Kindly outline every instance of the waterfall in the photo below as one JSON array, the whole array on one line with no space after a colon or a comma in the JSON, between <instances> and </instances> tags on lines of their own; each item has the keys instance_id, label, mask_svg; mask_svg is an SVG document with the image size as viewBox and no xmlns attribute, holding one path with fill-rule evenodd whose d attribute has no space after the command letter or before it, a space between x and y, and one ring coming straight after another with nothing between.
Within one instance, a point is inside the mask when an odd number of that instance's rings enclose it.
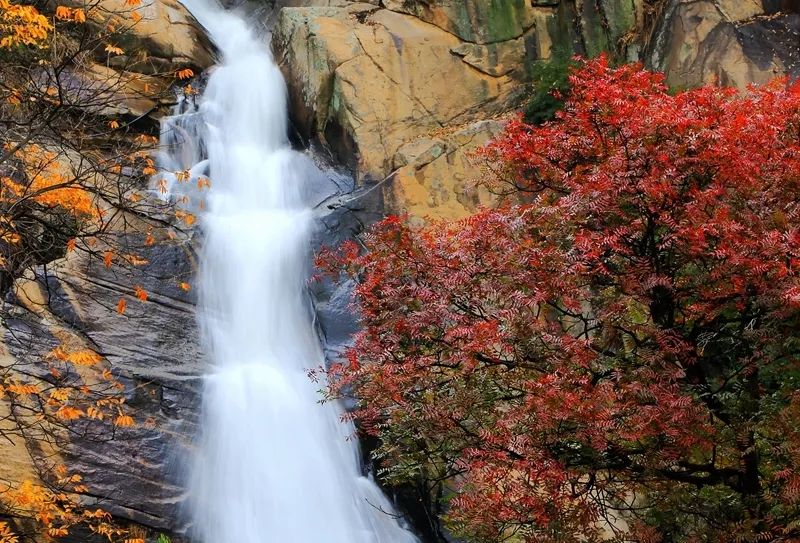
<instances>
[{"instance_id":1,"label":"waterfall","mask_svg":"<svg viewBox=\"0 0 800 543\"><path fill-rule=\"evenodd\" d=\"M163 125L160 163L164 170L189 171L189 183L184 176L168 178L170 197L196 202L205 192L205 211L199 212L204 241L200 266L198 316L212 365L205 379L201 433L188 487L194 540L203 543L412 543L418 540L398 523L391 505L376 485L362 474L357 444L347 439L354 429L340 421L342 409L334 403L319 404L318 387L307 376L307 369L323 364L323 354L314 327L306 287L313 217L309 205L308 158L291 149L287 140L286 85L263 40L235 13L199 3L187 6L209 33L221 53L221 63L213 69L195 109L190 98ZM211 189L196 189L196 178L209 177Z\"/></svg>"}]
</instances>

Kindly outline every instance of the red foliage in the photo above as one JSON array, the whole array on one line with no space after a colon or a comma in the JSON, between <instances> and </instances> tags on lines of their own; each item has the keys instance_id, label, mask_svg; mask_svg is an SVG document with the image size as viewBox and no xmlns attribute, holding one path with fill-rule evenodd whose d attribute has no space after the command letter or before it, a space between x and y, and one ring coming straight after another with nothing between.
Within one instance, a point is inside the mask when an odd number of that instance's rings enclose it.
<instances>
[{"instance_id":1,"label":"red foliage","mask_svg":"<svg viewBox=\"0 0 800 543\"><path fill-rule=\"evenodd\" d=\"M500 209L485 210L457 224L437 223L416 231L397 218L389 218L365 235L366 253L353 244L320 259L321 265L359 278L356 294L364 325L345 361L329 370L332 395L354 391L363 406L353 415L383 440L378 455L384 458L389 478L444 481L450 495L448 519L457 532L491 542L516 534L524 541L599 540L614 518L621 539L729 541L734 537L798 538L800 407L795 392L800 376L800 88L781 81L743 93L709 86L671 96L659 76L632 65L613 69L602 59L584 63L571 77L572 94L555 121L536 128L512 120L505 135L482 151L493 173L491 187L516 199Z\"/></svg>"}]
</instances>

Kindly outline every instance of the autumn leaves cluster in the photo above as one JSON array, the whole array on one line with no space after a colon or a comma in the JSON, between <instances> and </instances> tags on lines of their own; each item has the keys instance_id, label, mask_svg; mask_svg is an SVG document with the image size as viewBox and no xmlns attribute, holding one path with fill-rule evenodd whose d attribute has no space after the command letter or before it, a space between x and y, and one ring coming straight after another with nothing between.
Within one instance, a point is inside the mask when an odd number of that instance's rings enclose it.
<instances>
[{"instance_id":1,"label":"autumn leaves cluster","mask_svg":"<svg viewBox=\"0 0 800 543\"><path fill-rule=\"evenodd\" d=\"M39 4L1 0L0 5L0 249L0 296L7 297L17 280L62 257L85 260L100 270L131 277L148 264L147 249L157 243L174 241L177 228L192 226L195 217L179 208L157 208L173 214L167 221L151 221L148 214L154 206L148 181L158 173L152 152L158 138L132 126L137 120L119 113L123 84L141 77L118 62L133 52L120 48L124 35L143 19L138 0L127 0L121 12L110 13L95 2L55 6L45 13ZM60 454L59 446L88 427L110 436L138 425L151 426L155 420L134 420L126 406L123 386L115 377L106 359L85 341L56 327L53 338L60 342L41 354L34 350L0 368L0 437L14 443L32 439L47 447L48 462L37 461L38 477L16 486L0 486L0 513L39 525L34 531L53 538L69 535L79 527L111 540L140 543L144 540L116 524L106 512L85 507L79 495L88 491L80 475L50 461ZM184 67L158 76L164 80L163 88L152 88L145 82L142 92L155 101L170 86L193 78L192 68ZM146 304L151 296L139 282L133 280L114 308L123 315L131 302ZM0 543L18 543L25 539L18 527L0 521ZM99 78L83 81L79 72L94 61L106 64ZM185 278L174 278L176 289L191 290ZM37 364L33 371L25 365Z\"/></svg>"},{"instance_id":2,"label":"autumn leaves cluster","mask_svg":"<svg viewBox=\"0 0 800 543\"><path fill-rule=\"evenodd\" d=\"M357 396L361 406L351 416L381 440L375 455L387 480L416 487L431 516L441 515L451 530L471 541L593 541L797 541L800 536L800 148L800 86L782 80L744 92L711 86L674 94L663 84L663 77L632 65L615 68L602 59L582 63L570 77L570 96L554 120L534 128L517 119L477 157L486 185L505 202L458 223L435 222L414 229L401 218L389 218L372 229L361 241L322 255L320 265L356 280L356 301L364 327L340 361L328 370L331 396Z\"/></svg>"}]
</instances>

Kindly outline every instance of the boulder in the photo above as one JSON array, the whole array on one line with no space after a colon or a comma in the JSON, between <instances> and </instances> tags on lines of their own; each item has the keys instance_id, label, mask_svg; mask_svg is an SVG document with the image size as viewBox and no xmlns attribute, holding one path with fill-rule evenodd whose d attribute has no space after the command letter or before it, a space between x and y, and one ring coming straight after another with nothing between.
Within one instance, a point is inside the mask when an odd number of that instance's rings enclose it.
<instances>
[{"instance_id":1,"label":"boulder","mask_svg":"<svg viewBox=\"0 0 800 543\"><path fill-rule=\"evenodd\" d=\"M534 26L537 3L529 0L391 0L384 0L383 4L387 9L412 15L421 20L434 25L456 36L464 41L480 44L495 43L519 38ZM545 4L553 5L552 1Z\"/></svg>"},{"instance_id":2,"label":"boulder","mask_svg":"<svg viewBox=\"0 0 800 543\"><path fill-rule=\"evenodd\" d=\"M752 83L761 84L782 75L797 76L800 72L800 58L798 54L797 37L800 33L800 15L793 13L765 14L762 2L747 0L670 0L655 34L648 60L649 65L666 73L668 85L678 88L683 88L712 83L743 88Z\"/></svg>"},{"instance_id":3,"label":"boulder","mask_svg":"<svg viewBox=\"0 0 800 543\"><path fill-rule=\"evenodd\" d=\"M394 162L397 169L383 189L387 207L397 213L408 214L412 223L419 223L428 218L454 220L463 219L476 211L478 207L495 205L496 199L492 194L478 185L481 173L478 161L469 155L474 151L502 133L504 122L500 120L484 120L438 133L434 136L419 138L402 146L395 155Z\"/></svg>"},{"instance_id":4,"label":"boulder","mask_svg":"<svg viewBox=\"0 0 800 543\"><path fill-rule=\"evenodd\" d=\"M323 140L343 162L352 168L361 183L383 179L393 171L393 157L401 146L431 131L472 121L507 110L523 88L513 76L524 77L524 60L540 47L534 27L505 43L482 46L462 41L453 34L410 15L365 4L352 4L342 8L284 8L278 18L273 39L275 55L287 78L293 117L305 137L316 136Z\"/></svg>"},{"instance_id":5,"label":"boulder","mask_svg":"<svg viewBox=\"0 0 800 543\"><path fill-rule=\"evenodd\" d=\"M112 45L122 48L125 54L113 59L113 63L129 70L149 74L163 74L190 66L199 69L208 68L213 62L213 48L200 25L178 0L142 0L138 4L124 0L100 0L87 10L88 21L96 28L105 28L109 25L122 32L118 37L121 41ZM85 3L81 0L66 0L58 4L70 7L86 9ZM107 59L104 51L99 51L104 63Z\"/></svg>"}]
</instances>

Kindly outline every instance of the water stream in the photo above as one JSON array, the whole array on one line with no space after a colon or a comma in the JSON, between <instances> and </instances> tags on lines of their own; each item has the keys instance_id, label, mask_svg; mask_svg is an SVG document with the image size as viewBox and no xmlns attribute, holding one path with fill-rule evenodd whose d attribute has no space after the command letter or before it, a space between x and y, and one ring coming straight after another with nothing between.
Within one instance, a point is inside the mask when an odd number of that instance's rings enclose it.
<instances>
[{"instance_id":1,"label":"water stream","mask_svg":"<svg viewBox=\"0 0 800 543\"><path fill-rule=\"evenodd\" d=\"M372 481L362 475L357 444L346 439L354 428L340 422L341 408L334 403L319 404L318 385L308 380L307 369L322 364L323 358L306 292L310 236L315 225L309 205L308 158L291 150L287 138L286 85L262 38L237 14L193 0L186 5L207 30L221 53L221 63L214 68L196 108L187 102L163 126L161 167L170 171L190 170L190 180L170 178L170 196L183 195L195 202L207 192L201 223L204 239L200 269L199 319L212 364L204 388L202 427L189 485L194 540L204 543L412 543L417 540L393 517L391 504ZM207 176L212 189L197 189L195 180Z\"/></svg>"}]
</instances>

